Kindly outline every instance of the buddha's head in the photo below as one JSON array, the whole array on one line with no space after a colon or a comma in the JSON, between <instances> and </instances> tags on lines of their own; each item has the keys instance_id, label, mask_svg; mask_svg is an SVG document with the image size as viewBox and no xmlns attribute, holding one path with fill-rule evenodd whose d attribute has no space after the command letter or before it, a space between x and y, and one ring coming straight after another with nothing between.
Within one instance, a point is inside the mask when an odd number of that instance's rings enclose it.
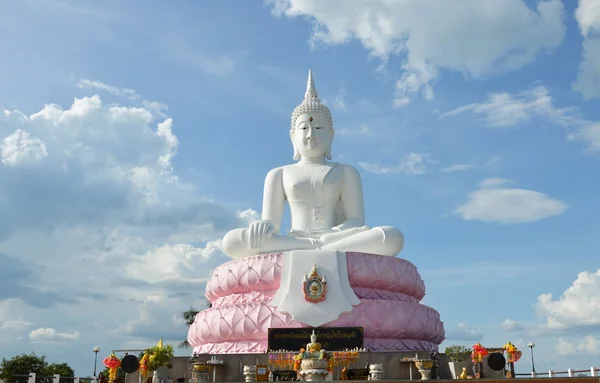
<instances>
[{"instance_id":1,"label":"buddha's head","mask_svg":"<svg viewBox=\"0 0 600 383\"><path fill-rule=\"evenodd\" d=\"M331 147L334 135L331 112L328 107L321 102L314 84L311 70L309 72L307 88L303 102L295 108L292 114L290 135L294 149L294 159L298 160L302 158L309 159L321 159L324 157L331 160Z\"/></svg>"},{"instance_id":2,"label":"buddha's head","mask_svg":"<svg viewBox=\"0 0 600 383\"><path fill-rule=\"evenodd\" d=\"M313 329L312 333L310 337L311 341L311 343L316 343L317 339L314 329Z\"/></svg>"}]
</instances>

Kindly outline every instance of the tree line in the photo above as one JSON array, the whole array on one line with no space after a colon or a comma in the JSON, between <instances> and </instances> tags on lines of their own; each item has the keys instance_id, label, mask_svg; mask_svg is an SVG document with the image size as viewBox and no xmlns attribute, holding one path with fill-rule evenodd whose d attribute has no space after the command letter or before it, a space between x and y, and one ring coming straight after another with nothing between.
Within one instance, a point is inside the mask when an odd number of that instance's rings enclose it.
<instances>
[{"instance_id":1,"label":"tree line","mask_svg":"<svg viewBox=\"0 0 600 383\"><path fill-rule=\"evenodd\" d=\"M57 374L63 377L73 377L75 373L73 369L66 363L48 363L45 356L39 356L34 353L29 354L23 354L15 356L9 359L3 358L0 363L0 380L9 383L27 383L29 373L36 373L36 383L52 383L53 375ZM60 382L63 383L62 377ZM63 381L66 383L66 379Z\"/></svg>"}]
</instances>

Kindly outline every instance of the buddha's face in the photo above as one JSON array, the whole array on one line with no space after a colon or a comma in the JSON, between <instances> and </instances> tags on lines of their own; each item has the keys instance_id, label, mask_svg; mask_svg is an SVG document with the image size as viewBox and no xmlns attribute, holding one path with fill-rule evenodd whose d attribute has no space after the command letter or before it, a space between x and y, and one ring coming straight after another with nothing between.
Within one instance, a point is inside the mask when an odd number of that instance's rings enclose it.
<instances>
[{"instance_id":1,"label":"buddha's face","mask_svg":"<svg viewBox=\"0 0 600 383\"><path fill-rule=\"evenodd\" d=\"M327 155L331 146L334 134L333 129L329 125L327 118L322 113L308 113L300 115L296 121L296 125L290 132L292 142L296 151L302 158L309 159L320 159Z\"/></svg>"}]
</instances>

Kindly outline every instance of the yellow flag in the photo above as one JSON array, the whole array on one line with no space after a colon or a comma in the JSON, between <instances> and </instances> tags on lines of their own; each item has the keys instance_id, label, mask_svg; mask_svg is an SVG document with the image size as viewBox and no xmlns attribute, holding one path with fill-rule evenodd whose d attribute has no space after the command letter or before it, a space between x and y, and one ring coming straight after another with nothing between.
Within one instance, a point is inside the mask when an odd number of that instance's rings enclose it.
<instances>
[{"instance_id":1,"label":"yellow flag","mask_svg":"<svg viewBox=\"0 0 600 383\"><path fill-rule=\"evenodd\" d=\"M159 341L156 346L156 347L160 349L161 348L163 348L163 340L161 337Z\"/></svg>"}]
</instances>

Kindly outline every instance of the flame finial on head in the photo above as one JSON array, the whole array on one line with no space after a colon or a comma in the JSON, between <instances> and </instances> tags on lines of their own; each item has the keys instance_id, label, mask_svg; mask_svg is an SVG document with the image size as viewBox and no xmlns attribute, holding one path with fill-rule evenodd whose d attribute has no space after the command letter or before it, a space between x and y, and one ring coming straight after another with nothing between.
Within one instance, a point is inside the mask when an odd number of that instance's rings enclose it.
<instances>
[{"instance_id":1,"label":"flame finial on head","mask_svg":"<svg viewBox=\"0 0 600 383\"><path fill-rule=\"evenodd\" d=\"M306 92L304 98L306 100L312 98L318 99L318 93L316 89L312 75L312 71L310 68L309 71L307 83L307 87Z\"/></svg>"},{"instance_id":2,"label":"flame finial on head","mask_svg":"<svg viewBox=\"0 0 600 383\"><path fill-rule=\"evenodd\" d=\"M328 107L324 104L320 100L317 92L312 73L312 70L309 69L306 92L302 103L295 108L292 114L291 123L291 129L295 128L297 118L302 114L307 113L320 113L324 114L328 122L329 128L333 128L331 112Z\"/></svg>"}]
</instances>

